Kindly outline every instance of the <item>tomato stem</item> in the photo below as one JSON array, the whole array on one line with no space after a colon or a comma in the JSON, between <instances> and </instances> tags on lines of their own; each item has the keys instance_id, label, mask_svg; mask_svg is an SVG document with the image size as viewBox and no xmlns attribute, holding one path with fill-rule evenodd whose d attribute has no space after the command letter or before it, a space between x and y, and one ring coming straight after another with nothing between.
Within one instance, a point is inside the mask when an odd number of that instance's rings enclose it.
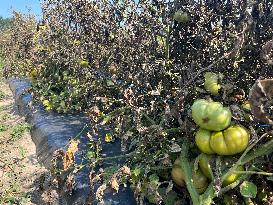
<instances>
[{"instance_id":1,"label":"tomato stem","mask_svg":"<svg viewBox=\"0 0 273 205\"><path fill-rule=\"evenodd\" d=\"M194 205L200 205L199 199L199 195L196 190L193 183L193 179L192 168L190 164L188 158L188 154L189 144L190 143L187 142L183 143L180 158L180 165L185 174L185 181L186 185L191 197L193 204Z\"/></svg>"}]
</instances>

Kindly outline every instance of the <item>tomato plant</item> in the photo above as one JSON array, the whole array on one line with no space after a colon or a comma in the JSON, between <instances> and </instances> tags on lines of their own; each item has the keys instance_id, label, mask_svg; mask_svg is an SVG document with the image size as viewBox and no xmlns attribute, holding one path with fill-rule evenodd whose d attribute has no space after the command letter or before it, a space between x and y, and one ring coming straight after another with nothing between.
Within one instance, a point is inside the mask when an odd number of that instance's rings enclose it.
<instances>
[{"instance_id":1,"label":"tomato plant","mask_svg":"<svg viewBox=\"0 0 273 205\"><path fill-rule=\"evenodd\" d=\"M192 141L187 145L194 149L182 156L192 162L196 155L193 136L196 129L195 123L203 129L196 132L196 143L201 151L211 154L216 153L227 155L238 153L245 149L249 137L241 127L229 128L232 114L233 119L246 127L252 126L257 137L249 147L251 152L242 156L244 164L252 163L259 170L266 164L265 171L271 171L272 160L262 156L270 154L270 138L263 136L271 130L270 124L257 125L250 111L251 105L241 104L250 99L249 91L256 79L268 78L272 76L272 6L270 1L261 0L250 4L246 1L169 1L104 1L44 0L43 18L38 25L32 15L25 16L15 11L11 29L0 37L0 46L5 58L5 75L17 77L28 73L33 76L32 93L43 103L46 110L56 110L60 112L85 111L88 115L92 125L92 137L97 136L97 130L102 126L107 126L111 131L111 135L102 138L109 144L117 138L121 140L122 158L126 158L126 163L133 171L135 167L145 171L133 180L135 195L140 199L147 197L155 204L165 200L166 190L162 191L161 180L171 184L170 172L173 158L178 156L188 138ZM212 186L208 186L210 195L199 196L187 182L187 188L195 205L205 201L210 205L216 197L221 198ZM270 85L265 89L259 81L257 89L263 97L257 99L259 107L271 104L267 102L272 96L263 96L271 93ZM89 152L89 162L93 168L105 159L99 158L100 145L94 144L97 149ZM121 181L113 177L116 190ZM109 181L104 176L103 185L109 186ZM184 181L194 176L187 176L189 172L184 170L186 176ZM181 170L174 168L175 173L181 174ZM147 179L158 174L160 178ZM258 109L264 113L271 109ZM225 77L221 78L216 73L221 73ZM175 204L179 201L173 201L168 204ZM227 188L218 193L227 191ZM200 100L209 98L213 100Z\"/></svg>"}]
</instances>

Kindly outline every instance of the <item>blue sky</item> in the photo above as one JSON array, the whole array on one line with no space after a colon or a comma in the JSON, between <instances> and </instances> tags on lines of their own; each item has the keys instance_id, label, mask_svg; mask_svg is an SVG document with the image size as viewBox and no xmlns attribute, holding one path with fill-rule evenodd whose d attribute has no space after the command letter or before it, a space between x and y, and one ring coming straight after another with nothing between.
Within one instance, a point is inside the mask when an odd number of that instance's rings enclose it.
<instances>
[{"instance_id":1,"label":"blue sky","mask_svg":"<svg viewBox=\"0 0 273 205\"><path fill-rule=\"evenodd\" d=\"M27 13L29 7L30 8L31 8L33 13L37 15L40 15L41 13L41 8L39 0L0 0L0 16L5 17L11 17L11 8L24 13Z\"/></svg>"}]
</instances>

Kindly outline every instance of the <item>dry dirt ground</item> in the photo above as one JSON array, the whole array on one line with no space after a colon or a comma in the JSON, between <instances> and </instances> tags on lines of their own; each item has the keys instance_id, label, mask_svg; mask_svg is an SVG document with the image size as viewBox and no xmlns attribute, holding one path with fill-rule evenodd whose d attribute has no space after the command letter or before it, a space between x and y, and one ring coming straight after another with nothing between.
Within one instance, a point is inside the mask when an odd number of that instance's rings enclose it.
<instances>
[{"instance_id":1,"label":"dry dirt ground","mask_svg":"<svg viewBox=\"0 0 273 205\"><path fill-rule=\"evenodd\" d=\"M0 205L9 204L22 204L31 205L36 204L38 205L49 204L42 201L40 185L41 180L46 173L46 170L38 164L35 152L36 152L35 146L31 139L29 131L30 127L24 120L25 119L17 115L12 94L7 84L4 80L0 79Z\"/></svg>"}]
</instances>

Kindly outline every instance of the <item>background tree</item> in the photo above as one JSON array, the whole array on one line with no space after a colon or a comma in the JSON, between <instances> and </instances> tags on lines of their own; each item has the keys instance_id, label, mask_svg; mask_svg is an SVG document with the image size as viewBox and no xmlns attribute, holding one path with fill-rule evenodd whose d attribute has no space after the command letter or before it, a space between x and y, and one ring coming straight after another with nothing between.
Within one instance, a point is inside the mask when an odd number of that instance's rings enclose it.
<instances>
[{"instance_id":1,"label":"background tree","mask_svg":"<svg viewBox=\"0 0 273 205\"><path fill-rule=\"evenodd\" d=\"M12 19L10 18L5 18L1 16L0 17L0 31L2 31L10 27L11 25L11 23Z\"/></svg>"}]
</instances>

